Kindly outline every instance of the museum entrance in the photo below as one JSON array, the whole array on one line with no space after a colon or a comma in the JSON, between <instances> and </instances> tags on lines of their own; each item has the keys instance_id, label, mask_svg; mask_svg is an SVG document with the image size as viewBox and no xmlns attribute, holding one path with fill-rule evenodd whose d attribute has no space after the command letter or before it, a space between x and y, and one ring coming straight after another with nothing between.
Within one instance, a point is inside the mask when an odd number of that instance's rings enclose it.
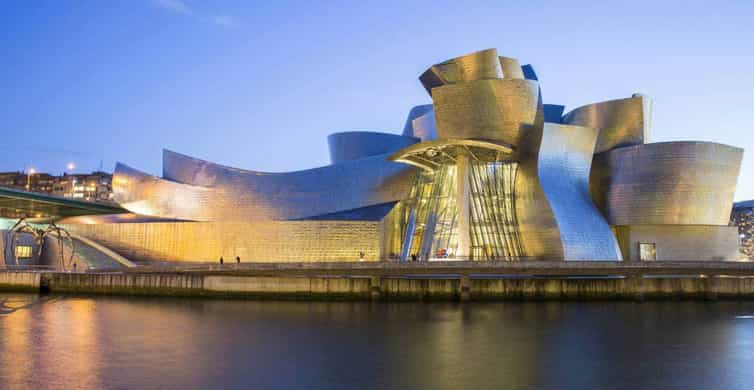
<instances>
[{"instance_id":1,"label":"museum entrance","mask_svg":"<svg viewBox=\"0 0 754 390\"><path fill-rule=\"evenodd\" d=\"M516 161L472 162L460 157L457 164L445 164L434 170L426 170L418 174L409 198L404 201L400 210L401 228L400 256L402 260L514 260L524 256L516 219L514 186L518 165Z\"/></svg>"}]
</instances>

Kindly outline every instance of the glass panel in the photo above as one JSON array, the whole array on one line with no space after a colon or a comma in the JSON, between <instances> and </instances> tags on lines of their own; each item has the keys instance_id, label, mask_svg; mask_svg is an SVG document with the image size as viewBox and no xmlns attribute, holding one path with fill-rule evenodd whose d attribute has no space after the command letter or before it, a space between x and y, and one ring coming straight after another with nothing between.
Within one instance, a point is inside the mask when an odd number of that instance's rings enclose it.
<instances>
[{"instance_id":1,"label":"glass panel","mask_svg":"<svg viewBox=\"0 0 754 390\"><path fill-rule=\"evenodd\" d=\"M642 261L656 261L656 243L639 243L640 259Z\"/></svg>"},{"instance_id":2,"label":"glass panel","mask_svg":"<svg viewBox=\"0 0 754 390\"><path fill-rule=\"evenodd\" d=\"M454 259L458 244L456 194L456 165L446 164L434 171L420 173L408 199L400 203L400 221L401 239L400 248L393 246L393 250L400 253L403 260L411 260L415 255L418 260L437 259ZM475 260L514 260L524 256L515 211L515 196L514 185L518 166L517 162L506 161L489 163L473 163L469 165L471 258Z\"/></svg>"},{"instance_id":3,"label":"glass panel","mask_svg":"<svg viewBox=\"0 0 754 390\"><path fill-rule=\"evenodd\" d=\"M30 246L24 245L20 245L16 247L16 257L17 259L30 258L32 257L32 247Z\"/></svg>"}]
</instances>

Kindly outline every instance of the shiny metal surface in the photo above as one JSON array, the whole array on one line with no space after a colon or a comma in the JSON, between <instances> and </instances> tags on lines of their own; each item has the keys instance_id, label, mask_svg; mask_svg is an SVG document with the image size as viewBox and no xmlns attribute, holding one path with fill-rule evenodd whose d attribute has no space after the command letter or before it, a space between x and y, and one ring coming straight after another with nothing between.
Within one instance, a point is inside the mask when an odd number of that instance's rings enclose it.
<instances>
[{"instance_id":1,"label":"shiny metal surface","mask_svg":"<svg viewBox=\"0 0 754 390\"><path fill-rule=\"evenodd\" d=\"M183 184L159 178L134 169L122 163L117 163L113 177L113 192L114 200L124 208L136 214L166 218L200 221L210 221L217 218L230 217L234 214L233 209L226 206L226 198L213 189Z\"/></svg>"},{"instance_id":2,"label":"shiny metal surface","mask_svg":"<svg viewBox=\"0 0 754 390\"><path fill-rule=\"evenodd\" d=\"M476 160L480 160L489 162L496 161L508 160L513 152L513 148L508 145L492 142L468 139L443 139L445 140L428 141L415 144L400 150L388 157L389 160L404 163L428 170L434 170L445 164L454 164L459 156L469 156Z\"/></svg>"},{"instance_id":3,"label":"shiny metal surface","mask_svg":"<svg viewBox=\"0 0 754 390\"><path fill-rule=\"evenodd\" d=\"M494 80L479 80L442 86L434 89L433 98L439 138L473 138L499 141L516 147L535 121L538 105L538 82L520 79L496 79Z\"/></svg>"},{"instance_id":4,"label":"shiny metal surface","mask_svg":"<svg viewBox=\"0 0 754 390\"><path fill-rule=\"evenodd\" d=\"M433 95L433 89L445 85L476 80L495 79L499 79L503 78L503 73L500 60L496 49L487 49L466 55L454 58L432 66L419 77L419 79L429 94Z\"/></svg>"},{"instance_id":5,"label":"shiny metal surface","mask_svg":"<svg viewBox=\"0 0 754 390\"><path fill-rule=\"evenodd\" d=\"M432 104L414 106L409 112L404 127L402 134L403 136L414 137L418 138L422 141L432 140L437 138L436 132L436 128L434 125L434 109ZM429 118L432 118L430 127L427 126ZM420 118L426 118L416 123L414 121Z\"/></svg>"},{"instance_id":6,"label":"shiny metal surface","mask_svg":"<svg viewBox=\"0 0 754 390\"><path fill-rule=\"evenodd\" d=\"M525 79L524 74L521 66L518 60L514 58L500 56L499 59L501 66L503 74L503 78L509 79Z\"/></svg>"},{"instance_id":7,"label":"shiny metal surface","mask_svg":"<svg viewBox=\"0 0 754 390\"><path fill-rule=\"evenodd\" d=\"M137 214L197 221L280 220L300 219L362 208L401 200L407 196L414 178L415 168L388 161L385 154L307 170L283 173L269 173L243 170L224 166L165 150L163 154L163 179L144 174L120 164L116 168L113 185L115 198L123 207Z\"/></svg>"},{"instance_id":8,"label":"shiny metal surface","mask_svg":"<svg viewBox=\"0 0 754 390\"><path fill-rule=\"evenodd\" d=\"M596 128L600 130L595 149L595 154L619 147L642 144L648 142L651 128L651 102L649 98L643 95L636 94L630 98L606 101L587 105L572 110L563 117L563 123Z\"/></svg>"},{"instance_id":9,"label":"shiny metal surface","mask_svg":"<svg viewBox=\"0 0 754 390\"><path fill-rule=\"evenodd\" d=\"M489 49L452 59L430 67L419 79L432 97L433 104L411 108L402 135L362 132L336 133L327 138L333 165L295 172L271 173L231 168L169 151L163 153L163 178L157 178L118 164L113 182L116 200L131 212L149 217L222 223L302 220L379 222L380 233L372 232L376 225L367 225L370 234L380 235L379 252L390 258L417 254L425 258L448 256L482 259L621 260L621 250L614 231L640 231L636 226L727 225L743 150L714 143L690 142L646 144L651 126L651 101L643 95L582 106L563 116L563 105L544 105L534 69ZM686 238L669 236L670 228L641 229L642 240L655 238L659 248L674 248ZM317 250L337 250L332 243L325 249L316 241L319 233L306 225L295 225L298 244ZM173 233L170 244L153 243L161 257L174 246L189 247L182 237ZM213 233L212 243L197 237L196 242L223 252L230 238ZM238 225L237 235L244 235L244 229L294 229L292 225ZM138 233L126 241L143 240L154 231L134 228ZM102 235L117 241L119 232L113 227ZM245 238L240 245L252 252L257 245ZM199 229L202 225L181 225L175 229ZM703 253L720 252L711 245ZM181 260L197 249L186 250ZM622 247L630 255L632 248Z\"/></svg>"},{"instance_id":10,"label":"shiny metal surface","mask_svg":"<svg viewBox=\"0 0 754 390\"><path fill-rule=\"evenodd\" d=\"M436 120L434 109L412 120L411 125L413 133L417 137L421 139L421 141L430 141L438 139Z\"/></svg>"},{"instance_id":11,"label":"shiny metal surface","mask_svg":"<svg viewBox=\"0 0 754 390\"><path fill-rule=\"evenodd\" d=\"M394 152L400 149L419 142L417 138L384 133L361 131L351 131L349 132L340 132L329 135L327 139L329 148L331 163L336 164L346 161L356 160L372 156L390 153Z\"/></svg>"},{"instance_id":12,"label":"shiny metal surface","mask_svg":"<svg viewBox=\"0 0 754 390\"><path fill-rule=\"evenodd\" d=\"M608 260L613 261L622 260L618 244L606 221L592 201L589 191L589 176L593 153L598 133L597 129L585 127L545 123L541 146L539 152L539 162L538 167L541 184L556 220L566 260Z\"/></svg>"},{"instance_id":13,"label":"shiny metal surface","mask_svg":"<svg viewBox=\"0 0 754 390\"><path fill-rule=\"evenodd\" d=\"M591 194L596 204L602 211L611 225L664 224L689 225L728 225L743 152L740 148L715 143L683 141L647 144L615 149L595 156L590 181Z\"/></svg>"}]
</instances>

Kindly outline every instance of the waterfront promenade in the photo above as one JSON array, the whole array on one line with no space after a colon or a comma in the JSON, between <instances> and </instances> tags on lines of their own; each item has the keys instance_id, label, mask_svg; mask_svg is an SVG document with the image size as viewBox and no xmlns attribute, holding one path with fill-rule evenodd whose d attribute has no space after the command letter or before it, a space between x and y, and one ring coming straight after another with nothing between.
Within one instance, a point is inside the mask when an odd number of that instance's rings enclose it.
<instances>
[{"instance_id":1,"label":"waterfront promenade","mask_svg":"<svg viewBox=\"0 0 754 390\"><path fill-rule=\"evenodd\" d=\"M562 262L528 261L524 262L439 262L417 263L362 262L346 263L261 263L141 266L122 270L78 273L37 270L7 270L0 272L0 288L11 291L37 291L53 293L89 293L129 295L220 297L257 299L374 300L452 300L461 301L565 299L754 299L754 262L668 262L646 263L616 262Z\"/></svg>"}]
</instances>

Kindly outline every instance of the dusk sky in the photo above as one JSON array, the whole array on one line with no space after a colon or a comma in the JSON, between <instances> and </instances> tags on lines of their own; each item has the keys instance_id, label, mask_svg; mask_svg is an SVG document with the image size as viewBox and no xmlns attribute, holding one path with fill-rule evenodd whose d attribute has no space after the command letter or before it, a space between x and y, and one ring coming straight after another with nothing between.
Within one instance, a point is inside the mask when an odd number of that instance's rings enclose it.
<instances>
[{"instance_id":1,"label":"dusk sky","mask_svg":"<svg viewBox=\"0 0 754 390\"><path fill-rule=\"evenodd\" d=\"M434 63L482 49L497 48L499 53L533 65L540 79L544 102L565 105L567 111L585 104L643 93L654 98L652 141L703 140L739 146L746 149L736 200L754 198L754 144L751 114L754 103L754 1L555 1L430 1L320 1L316 2L155 0L105 1L2 1L0 91L1 171L34 169L60 174L71 161L79 171L112 170L117 160L159 176L162 147L231 166L262 171L290 171L328 164L326 136L336 131L371 130L399 133L411 106L432 102L416 77Z\"/></svg>"}]
</instances>

